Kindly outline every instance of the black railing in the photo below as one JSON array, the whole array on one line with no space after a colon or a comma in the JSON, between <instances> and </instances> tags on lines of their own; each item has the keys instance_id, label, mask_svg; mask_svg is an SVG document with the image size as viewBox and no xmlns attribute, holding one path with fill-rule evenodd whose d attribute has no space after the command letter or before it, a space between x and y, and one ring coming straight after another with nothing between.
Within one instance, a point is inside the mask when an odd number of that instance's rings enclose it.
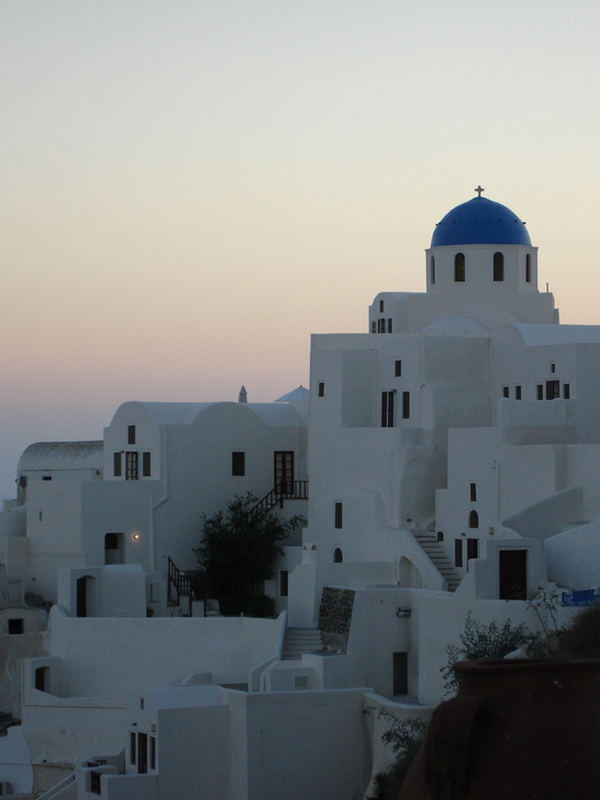
<instances>
[{"instance_id":1,"label":"black railing","mask_svg":"<svg viewBox=\"0 0 600 800\"><path fill-rule=\"evenodd\" d=\"M189 616L192 616L192 595L191 582L189 576L178 568L169 555L168 560L168 600L175 602L179 607L181 597L188 597L188 604Z\"/></svg>"},{"instance_id":2,"label":"black railing","mask_svg":"<svg viewBox=\"0 0 600 800\"><path fill-rule=\"evenodd\" d=\"M285 500L303 500L308 499L308 480L295 481L283 479L278 486L274 488L269 492L251 508L247 515L249 520L254 521L262 518L274 508L278 505L282 509Z\"/></svg>"}]
</instances>

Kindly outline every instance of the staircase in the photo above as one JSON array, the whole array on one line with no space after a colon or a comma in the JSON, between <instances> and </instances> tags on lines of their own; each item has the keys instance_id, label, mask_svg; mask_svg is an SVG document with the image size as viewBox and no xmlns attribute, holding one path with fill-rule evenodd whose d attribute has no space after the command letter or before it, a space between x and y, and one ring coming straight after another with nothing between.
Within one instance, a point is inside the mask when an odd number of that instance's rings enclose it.
<instances>
[{"instance_id":1,"label":"staircase","mask_svg":"<svg viewBox=\"0 0 600 800\"><path fill-rule=\"evenodd\" d=\"M276 506L283 508L284 500L296 499L297 500L303 500L308 499L308 481L304 480L300 481L283 480L280 486L274 488L269 492L250 509L247 516L249 521L254 521L262 519L267 514Z\"/></svg>"},{"instance_id":2,"label":"staircase","mask_svg":"<svg viewBox=\"0 0 600 800\"><path fill-rule=\"evenodd\" d=\"M282 660L299 660L304 653L309 653L319 651L323 649L320 629L316 628L291 628L286 628L283 647Z\"/></svg>"},{"instance_id":3,"label":"staircase","mask_svg":"<svg viewBox=\"0 0 600 800\"><path fill-rule=\"evenodd\" d=\"M186 573L178 569L170 557L168 557L168 602L180 607L182 598L187 598L188 610L188 615L192 617L192 604L193 596L190 578Z\"/></svg>"},{"instance_id":4,"label":"staircase","mask_svg":"<svg viewBox=\"0 0 600 800\"><path fill-rule=\"evenodd\" d=\"M460 578L454 569L441 543L438 542L436 535L427 531L422 530L418 531L413 531L413 535L421 547L447 583L448 591L454 592L460 583Z\"/></svg>"}]
</instances>

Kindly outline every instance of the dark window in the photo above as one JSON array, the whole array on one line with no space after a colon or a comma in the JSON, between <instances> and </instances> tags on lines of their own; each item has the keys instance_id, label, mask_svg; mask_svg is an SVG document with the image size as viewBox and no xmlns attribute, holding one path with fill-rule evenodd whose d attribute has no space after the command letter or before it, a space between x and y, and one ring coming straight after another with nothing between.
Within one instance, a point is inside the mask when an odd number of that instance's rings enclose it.
<instances>
[{"instance_id":1,"label":"dark window","mask_svg":"<svg viewBox=\"0 0 600 800\"><path fill-rule=\"evenodd\" d=\"M521 385L516 385L515 388L515 398L518 400L522 399L522 389Z\"/></svg>"},{"instance_id":2,"label":"dark window","mask_svg":"<svg viewBox=\"0 0 600 800\"><path fill-rule=\"evenodd\" d=\"M406 391L402 393L402 415L403 419L410 419L410 392Z\"/></svg>"},{"instance_id":3,"label":"dark window","mask_svg":"<svg viewBox=\"0 0 600 800\"><path fill-rule=\"evenodd\" d=\"M129 425L128 428L128 444L135 444L136 442L136 430L135 425Z\"/></svg>"},{"instance_id":4,"label":"dark window","mask_svg":"<svg viewBox=\"0 0 600 800\"><path fill-rule=\"evenodd\" d=\"M42 511L39 511L38 516L38 518L40 522L42 521L43 513Z\"/></svg>"},{"instance_id":5,"label":"dark window","mask_svg":"<svg viewBox=\"0 0 600 800\"><path fill-rule=\"evenodd\" d=\"M396 360L395 363L395 375L396 377L400 377L402 373L402 361L400 360Z\"/></svg>"},{"instance_id":6,"label":"dark window","mask_svg":"<svg viewBox=\"0 0 600 800\"><path fill-rule=\"evenodd\" d=\"M386 330L386 322L384 318L378 320L377 325L377 332L381 334L381 333L385 334Z\"/></svg>"},{"instance_id":7,"label":"dark window","mask_svg":"<svg viewBox=\"0 0 600 800\"><path fill-rule=\"evenodd\" d=\"M122 452L115 452L113 455L113 473L115 477L122 477Z\"/></svg>"},{"instance_id":8,"label":"dark window","mask_svg":"<svg viewBox=\"0 0 600 800\"><path fill-rule=\"evenodd\" d=\"M526 254L525 269L525 281L527 282L531 282L531 258L530 254Z\"/></svg>"},{"instance_id":9,"label":"dark window","mask_svg":"<svg viewBox=\"0 0 600 800\"><path fill-rule=\"evenodd\" d=\"M126 472L125 476L126 480L138 480L138 451L128 451L125 453L126 459Z\"/></svg>"},{"instance_id":10,"label":"dark window","mask_svg":"<svg viewBox=\"0 0 600 800\"><path fill-rule=\"evenodd\" d=\"M546 381L546 399L549 400L554 399L560 397L560 382L557 380L553 380L549 381Z\"/></svg>"},{"instance_id":11,"label":"dark window","mask_svg":"<svg viewBox=\"0 0 600 800\"><path fill-rule=\"evenodd\" d=\"M122 534L114 533L107 533L105 536L105 549L111 549L109 550L119 549L119 536L122 536Z\"/></svg>"},{"instance_id":12,"label":"dark window","mask_svg":"<svg viewBox=\"0 0 600 800\"><path fill-rule=\"evenodd\" d=\"M285 495L289 495L293 496L294 492L294 451L274 451L274 485L275 489Z\"/></svg>"},{"instance_id":13,"label":"dark window","mask_svg":"<svg viewBox=\"0 0 600 800\"><path fill-rule=\"evenodd\" d=\"M21 618L17 619L8 619L8 632L10 635L15 634L24 634L24 620Z\"/></svg>"},{"instance_id":14,"label":"dark window","mask_svg":"<svg viewBox=\"0 0 600 800\"><path fill-rule=\"evenodd\" d=\"M135 765L136 763L136 750L137 748L136 733L131 731L130 736L130 764Z\"/></svg>"},{"instance_id":15,"label":"dark window","mask_svg":"<svg viewBox=\"0 0 600 800\"><path fill-rule=\"evenodd\" d=\"M376 322L373 320L371 324L371 331L372 333L376 333Z\"/></svg>"},{"instance_id":16,"label":"dark window","mask_svg":"<svg viewBox=\"0 0 600 800\"><path fill-rule=\"evenodd\" d=\"M455 567L462 567L463 563L463 548L462 539L457 538L455 541Z\"/></svg>"},{"instance_id":17,"label":"dark window","mask_svg":"<svg viewBox=\"0 0 600 800\"><path fill-rule=\"evenodd\" d=\"M555 362L551 362L550 365L550 370L553 375L556 371L556 366Z\"/></svg>"},{"instance_id":18,"label":"dark window","mask_svg":"<svg viewBox=\"0 0 600 800\"><path fill-rule=\"evenodd\" d=\"M138 735L138 774L147 773L148 765L148 754L147 741L148 737L147 734L139 732Z\"/></svg>"},{"instance_id":19,"label":"dark window","mask_svg":"<svg viewBox=\"0 0 600 800\"><path fill-rule=\"evenodd\" d=\"M384 302L385 301L381 300L379 302L379 312L382 313L383 313L384 309Z\"/></svg>"},{"instance_id":20,"label":"dark window","mask_svg":"<svg viewBox=\"0 0 600 800\"><path fill-rule=\"evenodd\" d=\"M149 741L150 747L150 769L155 770L156 768L156 741L155 737L150 737Z\"/></svg>"},{"instance_id":21,"label":"dark window","mask_svg":"<svg viewBox=\"0 0 600 800\"><path fill-rule=\"evenodd\" d=\"M46 475L42 477L43 482L44 481L50 481L52 480L52 476L50 476Z\"/></svg>"},{"instance_id":22,"label":"dark window","mask_svg":"<svg viewBox=\"0 0 600 800\"><path fill-rule=\"evenodd\" d=\"M387 392L382 392L381 397L381 427L394 427L394 391L389 391Z\"/></svg>"},{"instance_id":23,"label":"dark window","mask_svg":"<svg viewBox=\"0 0 600 800\"><path fill-rule=\"evenodd\" d=\"M463 253L456 253L454 260L454 278L455 282L465 282L465 257Z\"/></svg>"},{"instance_id":24,"label":"dark window","mask_svg":"<svg viewBox=\"0 0 600 800\"><path fill-rule=\"evenodd\" d=\"M479 520L477 512L475 510L471 510L470 514L469 515L469 527L472 528L478 528L479 526Z\"/></svg>"},{"instance_id":25,"label":"dark window","mask_svg":"<svg viewBox=\"0 0 600 800\"><path fill-rule=\"evenodd\" d=\"M151 476L151 452L143 452L142 465L142 473L145 478Z\"/></svg>"},{"instance_id":26,"label":"dark window","mask_svg":"<svg viewBox=\"0 0 600 800\"><path fill-rule=\"evenodd\" d=\"M543 398L543 386L542 384L538 384L537 387L537 398L538 400L542 400Z\"/></svg>"},{"instance_id":27,"label":"dark window","mask_svg":"<svg viewBox=\"0 0 600 800\"><path fill-rule=\"evenodd\" d=\"M473 483L470 483L470 498L471 502L475 502L477 499L477 488L476 483L471 482Z\"/></svg>"},{"instance_id":28,"label":"dark window","mask_svg":"<svg viewBox=\"0 0 600 800\"><path fill-rule=\"evenodd\" d=\"M467 561L479 557L479 539L475 538L467 538Z\"/></svg>"},{"instance_id":29,"label":"dark window","mask_svg":"<svg viewBox=\"0 0 600 800\"><path fill-rule=\"evenodd\" d=\"M333 557L334 563L342 563L343 561L343 556L342 552L340 548L336 548L334 551L334 555Z\"/></svg>"},{"instance_id":30,"label":"dark window","mask_svg":"<svg viewBox=\"0 0 600 800\"><path fill-rule=\"evenodd\" d=\"M319 382L318 385L318 396L320 397L324 397L325 393L325 383L323 382Z\"/></svg>"},{"instance_id":31,"label":"dark window","mask_svg":"<svg viewBox=\"0 0 600 800\"><path fill-rule=\"evenodd\" d=\"M393 695L395 696L408 694L408 669L407 652L393 652Z\"/></svg>"},{"instance_id":32,"label":"dark window","mask_svg":"<svg viewBox=\"0 0 600 800\"><path fill-rule=\"evenodd\" d=\"M509 398L509 388L508 386L504 386L503 389L503 397L505 398Z\"/></svg>"},{"instance_id":33,"label":"dark window","mask_svg":"<svg viewBox=\"0 0 600 800\"><path fill-rule=\"evenodd\" d=\"M431 283L435 285L435 259L432 255L431 260Z\"/></svg>"},{"instance_id":34,"label":"dark window","mask_svg":"<svg viewBox=\"0 0 600 800\"><path fill-rule=\"evenodd\" d=\"M343 504L340 502L336 502L334 510L334 527L338 529L342 529L343 515Z\"/></svg>"},{"instance_id":35,"label":"dark window","mask_svg":"<svg viewBox=\"0 0 600 800\"><path fill-rule=\"evenodd\" d=\"M566 399L570 399L570 384L568 383L564 383L563 386L563 398Z\"/></svg>"},{"instance_id":36,"label":"dark window","mask_svg":"<svg viewBox=\"0 0 600 800\"><path fill-rule=\"evenodd\" d=\"M46 691L48 686L49 667L39 667L35 669L34 678L34 685L36 690L41 691Z\"/></svg>"},{"instance_id":37,"label":"dark window","mask_svg":"<svg viewBox=\"0 0 600 800\"><path fill-rule=\"evenodd\" d=\"M288 596L288 570L280 570L280 596L284 597Z\"/></svg>"},{"instance_id":38,"label":"dark window","mask_svg":"<svg viewBox=\"0 0 600 800\"><path fill-rule=\"evenodd\" d=\"M245 452L232 452L232 476L245 476Z\"/></svg>"},{"instance_id":39,"label":"dark window","mask_svg":"<svg viewBox=\"0 0 600 800\"><path fill-rule=\"evenodd\" d=\"M525 600L527 596L527 550L500 550L498 555L499 557L499 599L514 599Z\"/></svg>"},{"instance_id":40,"label":"dark window","mask_svg":"<svg viewBox=\"0 0 600 800\"><path fill-rule=\"evenodd\" d=\"M443 542L444 540L444 534L442 531L438 531L437 534L437 541L439 542Z\"/></svg>"},{"instance_id":41,"label":"dark window","mask_svg":"<svg viewBox=\"0 0 600 800\"><path fill-rule=\"evenodd\" d=\"M390 317L387 321L387 331L388 333L392 333L392 320Z\"/></svg>"},{"instance_id":42,"label":"dark window","mask_svg":"<svg viewBox=\"0 0 600 800\"><path fill-rule=\"evenodd\" d=\"M498 282L502 282L504 279L504 258L502 252L495 252L493 258L493 281Z\"/></svg>"}]
</instances>

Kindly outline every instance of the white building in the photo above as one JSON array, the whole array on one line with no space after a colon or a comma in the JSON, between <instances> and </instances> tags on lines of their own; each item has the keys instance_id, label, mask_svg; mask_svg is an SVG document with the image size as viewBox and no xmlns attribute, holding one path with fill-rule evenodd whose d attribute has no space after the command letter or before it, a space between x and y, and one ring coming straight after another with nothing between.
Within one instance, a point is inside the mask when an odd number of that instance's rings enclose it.
<instances>
[{"instance_id":1,"label":"white building","mask_svg":"<svg viewBox=\"0 0 600 800\"><path fill-rule=\"evenodd\" d=\"M455 643L469 611L477 619L537 623L526 601L529 592L594 590L600 583L600 491L593 479L600 456L597 396L600 379L600 327L560 325L552 294L538 291L538 257L524 224L509 208L484 198L479 195L451 210L436 227L425 259L425 293L380 293L370 307L367 333L312 336L307 450L303 417L291 402L262 405L123 404L104 433L102 479L73 482L71 508L81 509L66 556L58 554L42 580L58 589L58 603L49 616L48 655L25 663L24 730L35 763L68 761L64 742L77 742L77 752L97 755L55 798L185 800L192 785L197 796L235 800L334 796L334 784L347 796L360 796L383 759L374 709L383 705L402 715L425 715L444 693L440 673L448 644ZM287 620L173 619L140 619L144 572L149 583L165 581L168 556L188 568L197 538L199 513L213 514L230 495L252 489L259 497L270 490L290 463L292 453L295 480L309 478L308 523L298 546L290 548ZM42 583L41 546L59 532L41 526L61 513L41 480L27 497L27 539L31 538L31 579ZM94 588L88 602L100 602L91 619L77 619L79 580ZM312 643L285 658L304 629L311 629ZM68 735L62 740L43 738L59 722ZM341 751L352 770L342 776L336 771ZM115 605L131 612L121 619Z\"/></svg>"}]
</instances>

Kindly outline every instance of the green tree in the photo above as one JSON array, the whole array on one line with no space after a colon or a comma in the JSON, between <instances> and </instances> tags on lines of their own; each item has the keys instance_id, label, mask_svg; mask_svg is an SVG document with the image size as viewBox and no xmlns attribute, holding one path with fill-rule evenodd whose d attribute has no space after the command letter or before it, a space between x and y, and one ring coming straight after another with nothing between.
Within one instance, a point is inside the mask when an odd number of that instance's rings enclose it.
<instances>
[{"instance_id":1,"label":"green tree","mask_svg":"<svg viewBox=\"0 0 600 800\"><path fill-rule=\"evenodd\" d=\"M262 593L262 582L273 576L273 564L278 555L282 554L281 543L305 520L300 516L296 515L287 520L282 520L272 513L257 518L249 513L258 500L252 493L236 497L227 504L225 511L220 511L212 517L203 516L203 536L200 546L194 550L200 567L204 572L212 594L219 600L222 613L235 615L243 613L265 616L273 613L274 603Z\"/></svg>"}]
</instances>

